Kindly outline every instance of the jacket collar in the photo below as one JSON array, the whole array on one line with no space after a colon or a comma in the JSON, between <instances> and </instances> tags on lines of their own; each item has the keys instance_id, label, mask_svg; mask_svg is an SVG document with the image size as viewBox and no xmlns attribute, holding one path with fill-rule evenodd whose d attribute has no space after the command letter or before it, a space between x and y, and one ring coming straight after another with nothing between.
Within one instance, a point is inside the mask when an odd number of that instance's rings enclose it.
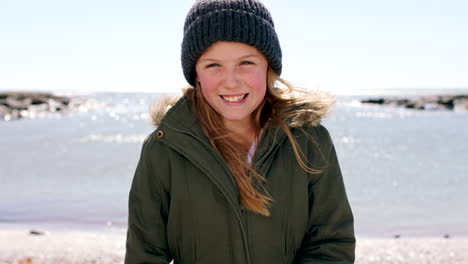
<instances>
[{"instance_id":1,"label":"jacket collar","mask_svg":"<svg viewBox=\"0 0 468 264\"><path fill-rule=\"evenodd\" d=\"M174 130L196 137L199 141L205 145L210 145L210 150L214 151L211 147L209 140L202 130L191 109L190 103L185 96L178 98L170 98L168 97L162 98L151 112L152 120L154 125L157 126L166 124L166 125ZM256 169L260 169L262 163L266 160L269 153L285 139L287 135L284 132L277 124L271 124L264 132L255 152L253 159L253 164L259 164Z\"/></svg>"}]
</instances>

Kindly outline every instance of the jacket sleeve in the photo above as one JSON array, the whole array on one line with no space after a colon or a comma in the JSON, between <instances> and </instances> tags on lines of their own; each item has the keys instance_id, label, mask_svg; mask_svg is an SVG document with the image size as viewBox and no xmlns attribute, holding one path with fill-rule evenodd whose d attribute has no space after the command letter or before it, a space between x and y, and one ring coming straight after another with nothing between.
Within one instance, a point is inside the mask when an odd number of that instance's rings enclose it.
<instances>
[{"instance_id":1,"label":"jacket sleeve","mask_svg":"<svg viewBox=\"0 0 468 264\"><path fill-rule=\"evenodd\" d=\"M128 226L124 264L150 263L155 264L167 264L173 260L168 248L166 229L170 199L169 194L165 192L158 178L158 174L165 173L169 173L169 162L165 154L154 146L162 143L156 141L153 134L147 138L143 145L139 161L135 172L130 191L129 198Z\"/></svg>"},{"instance_id":2,"label":"jacket sleeve","mask_svg":"<svg viewBox=\"0 0 468 264\"><path fill-rule=\"evenodd\" d=\"M319 126L319 135L317 138L319 141L321 155L325 160L326 165L320 174L312 176L308 186L309 204L308 228L296 257L294 263L337 264L354 263L355 257L355 235L354 237L353 215L347 197L343 180L334 146L328 132L323 126Z\"/></svg>"}]
</instances>

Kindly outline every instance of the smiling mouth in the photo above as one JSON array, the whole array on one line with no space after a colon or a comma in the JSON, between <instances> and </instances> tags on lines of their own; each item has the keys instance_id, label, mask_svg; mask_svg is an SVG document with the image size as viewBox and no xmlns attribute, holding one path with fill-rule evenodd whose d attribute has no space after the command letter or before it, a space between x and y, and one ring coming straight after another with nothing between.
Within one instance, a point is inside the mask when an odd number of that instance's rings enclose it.
<instances>
[{"instance_id":1,"label":"smiling mouth","mask_svg":"<svg viewBox=\"0 0 468 264\"><path fill-rule=\"evenodd\" d=\"M220 97L224 100L228 102L239 102L241 101L248 96L248 93L244 94L238 95L221 95Z\"/></svg>"}]
</instances>

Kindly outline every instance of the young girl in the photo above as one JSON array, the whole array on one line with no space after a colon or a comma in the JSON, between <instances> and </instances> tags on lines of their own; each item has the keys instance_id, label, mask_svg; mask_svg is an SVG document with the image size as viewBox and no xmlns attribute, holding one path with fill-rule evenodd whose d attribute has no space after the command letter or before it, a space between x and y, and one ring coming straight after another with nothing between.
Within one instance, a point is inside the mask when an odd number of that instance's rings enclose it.
<instances>
[{"instance_id":1,"label":"young girl","mask_svg":"<svg viewBox=\"0 0 468 264\"><path fill-rule=\"evenodd\" d=\"M145 140L130 192L127 242L125 263L169 263L174 259L175 264L202 264L349 263L353 263L355 242L352 213L347 198L334 147L327 130L319 124L322 116L327 112L332 100L318 93L297 92L279 77L282 67L280 46L271 16L265 7L256 0L198 0L186 17L182 47L182 64L185 77L191 86L185 90L184 96L174 103L168 100L151 114L158 128Z\"/></svg>"}]
</instances>

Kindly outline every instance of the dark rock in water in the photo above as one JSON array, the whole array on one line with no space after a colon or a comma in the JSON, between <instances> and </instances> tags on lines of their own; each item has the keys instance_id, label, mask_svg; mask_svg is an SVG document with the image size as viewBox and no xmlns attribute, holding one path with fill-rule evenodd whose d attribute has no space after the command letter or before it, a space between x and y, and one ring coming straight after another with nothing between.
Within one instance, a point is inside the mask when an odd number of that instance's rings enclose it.
<instances>
[{"instance_id":1,"label":"dark rock in water","mask_svg":"<svg viewBox=\"0 0 468 264\"><path fill-rule=\"evenodd\" d=\"M363 100L360 102L365 103L381 104L383 104L385 103L385 99L381 98L377 99L371 99Z\"/></svg>"},{"instance_id":2,"label":"dark rock in water","mask_svg":"<svg viewBox=\"0 0 468 264\"><path fill-rule=\"evenodd\" d=\"M398 106L403 106L408 104L409 102L410 104L410 100L408 99L396 99L398 100L390 101L389 104L390 104Z\"/></svg>"},{"instance_id":3,"label":"dark rock in water","mask_svg":"<svg viewBox=\"0 0 468 264\"><path fill-rule=\"evenodd\" d=\"M428 96L409 98L376 98L361 100L361 103L369 103L374 104L389 105L408 108L410 109L427 110L451 110L468 112L468 95L441 95L439 96Z\"/></svg>"},{"instance_id":4,"label":"dark rock in water","mask_svg":"<svg viewBox=\"0 0 468 264\"><path fill-rule=\"evenodd\" d=\"M447 239L450 238L450 234L445 234L444 237L445 238Z\"/></svg>"},{"instance_id":5,"label":"dark rock in water","mask_svg":"<svg viewBox=\"0 0 468 264\"><path fill-rule=\"evenodd\" d=\"M394 237L396 239L398 239L402 236L399 234L395 234Z\"/></svg>"},{"instance_id":6,"label":"dark rock in water","mask_svg":"<svg viewBox=\"0 0 468 264\"><path fill-rule=\"evenodd\" d=\"M14 92L10 93L0 93L0 120L13 120L25 117L32 117L44 113L63 113L73 109L80 105L80 101L75 99L64 96L59 96L49 93L31 93Z\"/></svg>"},{"instance_id":7,"label":"dark rock in water","mask_svg":"<svg viewBox=\"0 0 468 264\"><path fill-rule=\"evenodd\" d=\"M40 231L36 230L30 230L29 234L32 235L45 235L45 232Z\"/></svg>"}]
</instances>

